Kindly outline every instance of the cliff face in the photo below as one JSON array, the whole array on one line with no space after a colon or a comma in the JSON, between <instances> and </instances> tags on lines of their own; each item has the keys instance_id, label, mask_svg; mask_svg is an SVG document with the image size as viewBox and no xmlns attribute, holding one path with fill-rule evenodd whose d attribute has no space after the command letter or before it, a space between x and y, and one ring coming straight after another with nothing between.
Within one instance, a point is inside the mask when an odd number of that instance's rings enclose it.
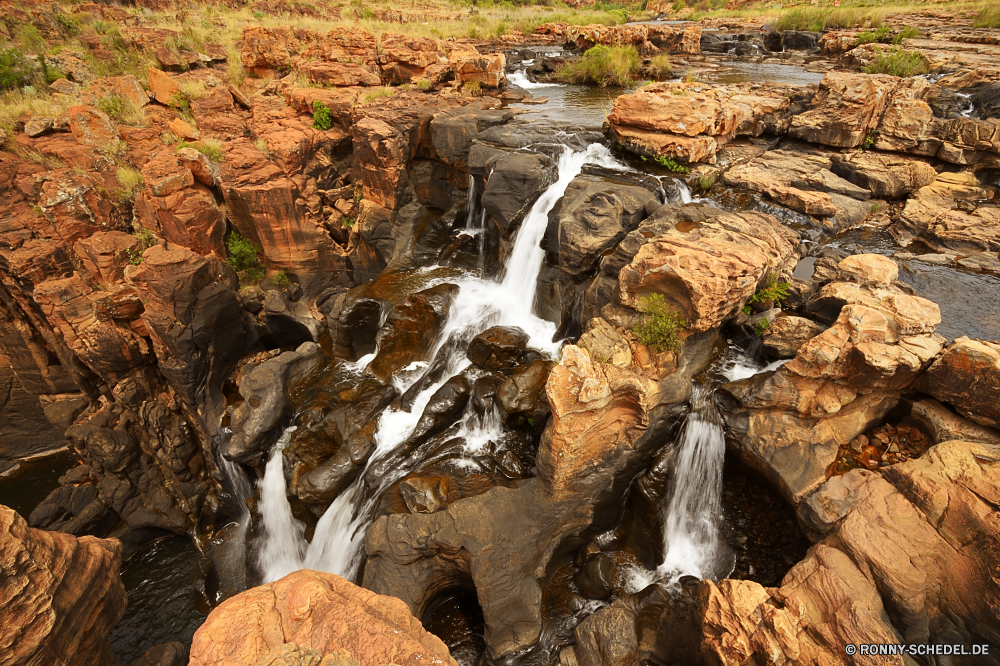
<instances>
[{"instance_id":1,"label":"cliff face","mask_svg":"<svg viewBox=\"0 0 1000 666\"><path fill-rule=\"evenodd\" d=\"M77 538L67 534L33 529L13 510L0 505L0 665L5 666L118 666L111 652L109 633L126 611L126 594L118 575L121 559L121 544L116 540L86 536Z\"/></svg>"}]
</instances>

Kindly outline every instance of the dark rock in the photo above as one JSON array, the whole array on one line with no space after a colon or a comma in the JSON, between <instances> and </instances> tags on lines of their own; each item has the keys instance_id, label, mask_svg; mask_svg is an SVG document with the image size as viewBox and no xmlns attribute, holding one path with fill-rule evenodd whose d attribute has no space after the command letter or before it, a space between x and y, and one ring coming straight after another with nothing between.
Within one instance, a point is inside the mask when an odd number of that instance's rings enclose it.
<instances>
[{"instance_id":1,"label":"dark rock","mask_svg":"<svg viewBox=\"0 0 1000 666\"><path fill-rule=\"evenodd\" d=\"M970 100L974 108L977 117L982 120L1000 118L1000 82L994 82L985 85L977 89Z\"/></svg>"},{"instance_id":2,"label":"dark rock","mask_svg":"<svg viewBox=\"0 0 1000 666\"><path fill-rule=\"evenodd\" d=\"M535 360L525 369L515 373L503 381L500 387L499 394L501 404L508 415L523 412L534 412L538 407L540 403L545 401L543 393L548 374L548 365L543 360Z\"/></svg>"},{"instance_id":3,"label":"dark rock","mask_svg":"<svg viewBox=\"0 0 1000 666\"><path fill-rule=\"evenodd\" d=\"M478 144L473 146L469 154L469 168L471 173L485 180L486 185L481 198L482 205L506 234L510 232L518 224L542 192L558 178L557 170L552 160L544 155L530 153L505 151Z\"/></svg>"},{"instance_id":4,"label":"dark rock","mask_svg":"<svg viewBox=\"0 0 1000 666\"><path fill-rule=\"evenodd\" d=\"M526 346L529 336L524 330L518 327L504 326L493 326L475 337L468 346L467 356L472 363L481 368L491 370L505 370L515 366L521 353L525 351Z\"/></svg>"},{"instance_id":5,"label":"dark rock","mask_svg":"<svg viewBox=\"0 0 1000 666\"><path fill-rule=\"evenodd\" d=\"M133 666L185 666L187 663L187 651L181 643L177 642L171 642L155 646L147 651L135 662Z\"/></svg>"},{"instance_id":6,"label":"dark rock","mask_svg":"<svg viewBox=\"0 0 1000 666\"><path fill-rule=\"evenodd\" d=\"M378 301L371 299L358 299L343 308L340 314L337 341L337 355L343 356L352 360L356 360L376 350L376 339L379 329L382 307Z\"/></svg>"},{"instance_id":7,"label":"dark rock","mask_svg":"<svg viewBox=\"0 0 1000 666\"><path fill-rule=\"evenodd\" d=\"M473 407L477 414L482 417L493 409L497 394L497 386L496 379L491 376L485 376L476 380L473 389L472 401Z\"/></svg>"},{"instance_id":8,"label":"dark rock","mask_svg":"<svg viewBox=\"0 0 1000 666\"><path fill-rule=\"evenodd\" d=\"M606 600L614 593L614 579L617 567L614 558L605 553L599 553L589 558L577 575L576 580L581 592L588 598L599 600Z\"/></svg>"},{"instance_id":9,"label":"dark rock","mask_svg":"<svg viewBox=\"0 0 1000 666\"><path fill-rule=\"evenodd\" d=\"M798 51L811 51L818 48L818 43L821 33L815 32L786 30L782 32L781 42L782 44L782 50L787 51L793 50Z\"/></svg>"},{"instance_id":10,"label":"dark rock","mask_svg":"<svg viewBox=\"0 0 1000 666\"><path fill-rule=\"evenodd\" d=\"M385 382L398 370L416 361L424 361L436 342L440 327L446 319L452 299L459 289L456 285L444 283L413 294L396 306L377 335L378 354L369 365L369 370Z\"/></svg>"},{"instance_id":11,"label":"dark rock","mask_svg":"<svg viewBox=\"0 0 1000 666\"><path fill-rule=\"evenodd\" d=\"M517 455L512 451L506 450L495 457L496 466L505 476L512 479L525 478L530 475L530 472L525 466Z\"/></svg>"},{"instance_id":12,"label":"dark rock","mask_svg":"<svg viewBox=\"0 0 1000 666\"><path fill-rule=\"evenodd\" d=\"M448 503L448 492L449 480L445 477L417 477L403 480L399 486L399 492L411 513L433 513L447 507Z\"/></svg>"}]
</instances>

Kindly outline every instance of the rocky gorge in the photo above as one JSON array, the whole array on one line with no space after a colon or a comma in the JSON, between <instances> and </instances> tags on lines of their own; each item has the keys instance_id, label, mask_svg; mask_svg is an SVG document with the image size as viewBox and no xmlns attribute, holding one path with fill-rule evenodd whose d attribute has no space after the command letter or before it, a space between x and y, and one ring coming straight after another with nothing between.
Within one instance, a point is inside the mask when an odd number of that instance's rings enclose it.
<instances>
[{"instance_id":1,"label":"rocky gorge","mask_svg":"<svg viewBox=\"0 0 1000 666\"><path fill-rule=\"evenodd\" d=\"M974 29L948 13L921 17L920 36L867 44L860 30L782 31L744 23L639 21L613 25L551 22L485 39L441 39L347 25L324 30L248 20L232 43L181 44L138 8L39 2L17 10L50 41L72 15L105 27L41 61L65 74L42 90L51 113L24 113L4 129L0 248L0 499L0 661L0 665L544 664L561 665L996 663L1000 660L1000 407L1000 77L997 29ZM617 89L562 82L558 69L598 46L632 47L649 73L656 56L670 56L671 74ZM948 662L922 656L850 654L848 644L998 646ZM928 72L907 77L863 71L893 46L921 54ZM96 64L145 53L144 70L111 74ZM182 18L212 21L200 5Z\"/></svg>"}]
</instances>

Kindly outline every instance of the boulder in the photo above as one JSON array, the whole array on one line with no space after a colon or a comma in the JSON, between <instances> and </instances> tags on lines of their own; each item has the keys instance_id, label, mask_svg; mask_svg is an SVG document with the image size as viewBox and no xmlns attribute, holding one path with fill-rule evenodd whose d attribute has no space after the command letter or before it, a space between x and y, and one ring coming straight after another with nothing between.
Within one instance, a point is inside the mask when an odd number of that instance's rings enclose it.
<instances>
[{"instance_id":1,"label":"boulder","mask_svg":"<svg viewBox=\"0 0 1000 666\"><path fill-rule=\"evenodd\" d=\"M314 61L302 64L298 70L302 73L313 83L324 85L347 87L352 86L377 86L381 84L380 76L363 66L354 63Z\"/></svg>"},{"instance_id":2,"label":"boulder","mask_svg":"<svg viewBox=\"0 0 1000 666\"><path fill-rule=\"evenodd\" d=\"M159 69L152 67L147 67L147 74L150 90L155 100L161 104L167 105L171 105L175 103L175 96L181 88L173 78L168 74Z\"/></svg>"},{"instance_id":3,"label":"boulder","mask_svg":"<svg viewBox=\"0 0 1000 666\"><path fill-rule=\"evenodd\" d=\"M1000 344L961 337L952 342L927 370L917 383L919 390L929 394L941 401L951 404L957 411L978 424L990 427L1000 427L1000 405L996 398L1000 393Z\"/></svg>"},{"instance_id":4,"label":"boulder","mask_svg":"<svg viewBox=\"0 0 1000 666\"><path fill-rule=\"evenodd\" d=\"M245 666L270 656L273 665L274 652L287 643L296 643L299 650L312 649L323 655L345 651L363 664L395 663L404 666L443 664L458 666L441 640L426 631L400 600L376 594L356 586L336 575L302 569L274 582L248 590L220 604L195 633L191 649L190 666Z\"/></svg>"},{"instance_id":5,"label":"boulder","mask_svg":"<svg viewBox=\"0 0 1000 666\"><path fill-rule=\"evenodd\" d=\"M497 393L501 406L508 415L527 412L534 412L541 407L545 407L544 390L549 372L548 364L541 360L534 360L522 371L515 372L501 383Z\"/></svg>"},{"instance_id":6,"label":"boulder","mask_svg":"<svg viewBox=\"0 0 1000 666\"><path fill-rule=\"evenodd\" d=\"M458 286L445 283L413 294L404 301L396 305L377 335L378 352L367 369L386 382L396 371L417 361L426 361L437 339L440 328L446 321L452 299L458 291Z\"/></svg>"},{"instance_id":7,"label":"boulder","mask_svg":"<svg viewBox=\"0 0 1000 666\"><path fill-rule=\"evenodd\" d=\"M187 662L187 651L184 645L178 642L170 642L155 646L146 651L132 666L186 666Z\"/></svg>"},{"instance_id":8,"label":"boulder","mask_svg":"<svg viewBox=\"0 0 1000 666\"><path fill-rule=\"evenodd\" d=\"M473 45L457 44L451 45L451 50L448 55L448 60L457 81L462 83L475 82L486 88L498 88L506 83L505 69L506 65L506 59L504 53L486 54L480 54Z\"/></svg>"},{"instance_id":9,"label":"boulder","mask_svg":"<svg viewBox=\"0 0 1000 666\"><path fill-rule=\"evenodd\" d=\"M102 111L92 106L80 105L69 108L70 130L79 143L100 148L110 146L118 137L110 118Z\"/></svg>"},{"instance_id":10,"label":"boulder","mask_svg":"<svg viewBox=\"0 0 1000 666\"><path fill-rule=\"evenodd\" d=\"M482 206L505 232L511 232L539 197L557 178L557 170L553 161L548 156L531 153L503 151L476 143L469 151L468 164L470 173L483 178L487 182L481 197Z\"/></svg>"},{"instance_id":11,"label":"boulder","mask_svg":"<svg viewBox=\"0 0 1000 666\"><path fill-rule=\"evenodd\" d=\"M6 664L52 664L58 666L118 666L111 652L110 632L125 613L126 601L125 589L119 577L121 558L121 543L113 539L99 539L89 536L77 538L68 534L31 529L19 515L11 509L0 505L0 569L3 573L3 581L0 585L0 649Z\"/></svg>"},{"instance_id":12,"label":"boulder","mask_svg":"<svg viewBox=\"0 0 1000 666\"><path fill-rule=\"evenodd\" d=\"M122 280L125 269L135 257L140 257L144 248L141 240L133 235L118 231L97 232L88 238L80 239L74 246L74 251L93 279L106 285Z\"/></svg>"},{"instance_id":13,"label":"boulder","mask_svg":"<svg viewBox=\"0 0 1000 666\"><path fill-rule=\"evenodd\" d=\"M227 453L232 460L249 464L258 464L265 453L268 436L286 413L289 406L288 393L295 385L314 371L322 364L324 356L318 344L307 341L294 351L289 351L267 360L243 375L239 383L240 394L245 400L232 412L232 435Z\"/></svg>"},{"instance_id":14,"label":"boulder","mask_svg":"<svg viewBox=\"0 0 1000 666\"><path fill-rule=\"evenodd\" d=\"M996 208L988 206L978 207L963 205L958 202L985 199L988 193L973 174L965 172L953 173L941 173L932 183L921 188L908 200L900 216L890 229L893 234L904 247L917 240L938 252L953 252L969 255L981 252L995 252L1000 249L1000 214Z\"/></svg>"},{"instance_id":15,"label":"boulder","mask_svg":"<svg viewBox=\"0 0 1000 666\"><path fill-rule=\"evenodd\" d=\"M518 327L504 326L493 326L479 334L470 342L467 352L467 356L472 363L479 367L489 370L503 370L508 369L516 365L520 356L524 352L529 338L526 332Z\"/></svg>"},{"instance_id":16,"label":"boulder","mask_svg":"<svg viewBox=\"0 0 1000 666\"><path fill-rule=\"evenodd\" d=\"M921 159L898 155L864 151L834 156L831 168L833 172L858 186L870 191L874 198L895 199L901 198L935 181L937 174L933 167Z\"/></svg>"},{"instance_id":17,"label":"boulder","mask_svg":"<svg viewBox=\"0 0 1000 666\"><path fill-rule=\"evenodd\" d=\"M854 148L859 146L876 130L878 122L899 82L899 78L886 75L874 75L845 72L828 72L820 83L819 90L808 111L794 116L788 131L788 135L814 143L845 148Z\"/></svg>"},{"instance_id":18,"label":"boulder","mask_svg":"<svg viewBox=\"0 0 1000 666\"><path fill-rule=\"evenodd\" d=\"M801 347L817 335L822 332L823 328L811 320L795 316L779 316L772 320L764 332L763 339L763 345L764 351L769 357L781 359L794 358Z\"/></svg>"}]
</instances>

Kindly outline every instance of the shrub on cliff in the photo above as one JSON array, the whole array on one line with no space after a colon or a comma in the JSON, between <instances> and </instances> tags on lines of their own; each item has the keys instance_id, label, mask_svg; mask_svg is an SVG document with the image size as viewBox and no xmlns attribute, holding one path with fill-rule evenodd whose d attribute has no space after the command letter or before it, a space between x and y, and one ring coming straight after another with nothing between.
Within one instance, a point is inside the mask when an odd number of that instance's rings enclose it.
<instances>
[{"instance_id":1,"label":"shrub on cliff","mask_svg":"<svg viewBox=\"0 0 1000 666\"><path fill-rule=\"evenodd\" d=\"M638 52L634 46L611 46L597 45L588 50L580 61L564 65L557 72L557 77L565 82L576 83L594 83L604 86L626 86L639 70L640 60Z\"/></svg>"},{"instance_id":2,"label":"shrub on cliff","mask_svg":"<svg viewBox=\"0 0 1000 666\"><path fill-rule=\"evenodd\" d=\"M973 27L978 28L1000 28L1000 6L992 5L983 8L979 13L973 23Z\"/></svg>"},{"instance_id":3,"label":"shrub on cliff","mask_svg":"<svg viewBox=\"0 0 1000 666\"><path fill-rule=\"evenodd\" d=\"M887 74L900 77L907 77L927 73L929 69L929 64L926 58L919 52L897 48L880 52L872 62L862 67L862 71L869 74Z\"/></svg>"},{"instance_id":4,"label":"shrub on cliff","mask_svg":"<svg viewBox=\"0 0 1000 666\"><path fill-rule=\"evenodd\" d=\"M18 88L29 83L33 77L33 72L29 62L18 49L13 48L0 51L0 89Z\"/></svg>"},{"instance_id":5,"label":"shrub on cliff","mask_svg":"<svg viewBox=\"0 0 1000 666\"><path fill-rule=\"evenodd\" d=\"M316 100L313 105L314 110L313 119L314 119L313 126L314 128L322 130L329 130L332 125L332 112L330 108L326 106L323 102Z\"/></svg>"},{"instance_id":6,"label":"shrub on cliff","mask_svg":"<svg viewBox=\"0 0 1000 666\"><path fill-rule=\"evenodd\" d=\"M263 252L262 248L244 237L236 231L232 231L226 241L226 247L228 255L227 263L238 274L241 284L250 284L259 282L264 277L264 267L258 258L258 254Z\"/></svg>"},{"instance_id":7,"label":"shrub on cliff","mask_svg":"<svg viewBox=\"0 0 1000 666\"><path fill-rule=\"evenodd\" d=\"M641 342L655 352L676 351L680 348L680 331L688 325L681 313L667 304L662 294L656 293L639 299L638 310L645 316L642 322L635 326L633 330Z\"/></svg>"}]
</instances>

